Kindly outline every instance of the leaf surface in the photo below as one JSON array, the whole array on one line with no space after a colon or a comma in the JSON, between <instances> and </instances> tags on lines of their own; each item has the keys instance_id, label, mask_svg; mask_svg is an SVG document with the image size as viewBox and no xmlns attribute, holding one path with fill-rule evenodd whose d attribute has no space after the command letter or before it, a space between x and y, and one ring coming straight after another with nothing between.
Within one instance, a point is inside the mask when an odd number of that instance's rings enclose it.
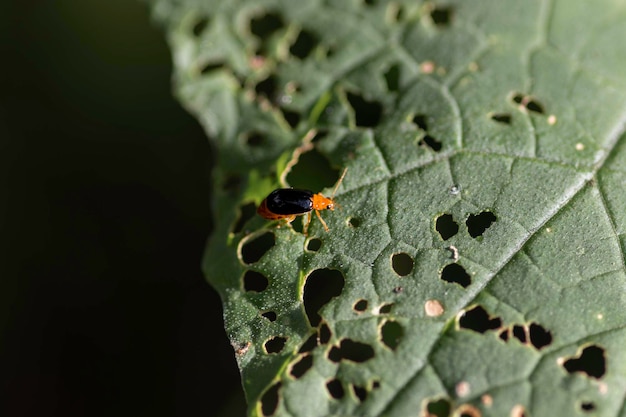
<instances>
[{"instance_id":1,"label":"leaf surface","mask_svg":"<svg viewBox=\"0 0 626 417\"><path fill-rule=\"evenodd\" d=\"M222 296L226 331L234 347L251 416L373 416L444 415L523 416L625 415L626 369L625 295L626 163L626 50L618 41L626 38L626 4L617 0L448 1L444 2L389 1L341 2L149 0L155 18L163 25L173 52L175 92L183 105L203 124L215 151L214 215L217 221L203 261L206 277ZM330 229L327 233L314 215L306 237L299 219L290 227L261 219L254 210L273 188L292 186L331 196L341 171L348 169L333 198L341 207L320 212Z\"/></svg>"}]
</instances>

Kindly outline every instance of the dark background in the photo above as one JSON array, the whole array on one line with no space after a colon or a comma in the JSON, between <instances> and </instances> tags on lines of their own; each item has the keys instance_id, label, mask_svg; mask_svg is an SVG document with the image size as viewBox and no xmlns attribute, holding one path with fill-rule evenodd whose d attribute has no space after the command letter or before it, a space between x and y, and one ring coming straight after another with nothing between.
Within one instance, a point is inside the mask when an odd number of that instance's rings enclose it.
<instances>
[{"instance_id":1,"label":"dark background","mask_svg":"<svg viewBox=\"0 0 626 417\"><path fill-rule=\"evenodd\" d=\"M150 21L148 5L136 0L78 0L44 1L6 1L0 8L1 81L0 100L0 343L0 416L244 416L245 406L233 353L223 330L221 305L217 293L204 281L200 268L203 249L213 221L210 210L211 148L199 124L171 97L171 59L162 30Z\"/></svg>"}]
</instances>

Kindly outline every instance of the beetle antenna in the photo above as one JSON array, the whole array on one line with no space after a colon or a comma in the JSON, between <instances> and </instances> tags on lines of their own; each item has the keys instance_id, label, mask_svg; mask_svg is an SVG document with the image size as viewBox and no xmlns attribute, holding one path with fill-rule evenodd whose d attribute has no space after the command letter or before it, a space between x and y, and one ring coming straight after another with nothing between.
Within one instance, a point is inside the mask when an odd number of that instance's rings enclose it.
<instances>
[{"instance_id":1,"label":"beetle antenna","mask_svg":"<svg viewBox=\"0 0 626 417\"><path fill-rule=\"evenodd\" d=\"M331 196L331 199L333 199L337 190L339 186L343 180L347 172L347 168L345 168L335 187Z\"/></svg>"}]
</instances>

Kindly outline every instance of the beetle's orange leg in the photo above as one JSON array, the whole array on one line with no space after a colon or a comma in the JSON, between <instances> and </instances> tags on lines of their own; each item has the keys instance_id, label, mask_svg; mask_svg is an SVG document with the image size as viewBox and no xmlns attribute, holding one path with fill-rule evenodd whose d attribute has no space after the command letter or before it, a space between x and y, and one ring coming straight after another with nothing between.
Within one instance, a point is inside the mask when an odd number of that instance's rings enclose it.
<instances>
[{"instance_id":1,"label":"beetle's orange leg","mask_svg":"<svg viewBox=\"0 0 626 417\"><path fill-rule=\"evenodd\" d=\"M290 215L292 216L284 217L283 220L285 221L285 225L289 226L290 227L294 227L290 224L295 220L296 216L297 215ZM280 227L280 221L277 226L279 229Z\"/></svg>"},{"instance_id":2,"label":"beetle's orange leg","mask_svg":"<svg viewBox=\"0 0 626 417\"><path fill-rule=\"evenodd\" d=\"M330 231L326 223L321 216L318 210L315 210L315 212L317 216L322 224L326 232Z\"/></svg>"},{"instance_id":3,"label":"beetle's orange leg","mask_svg":"<svg viewBox=\"0 0 626 417\"><path fill-rule=\"evenodd\" d=\"M307 215L307 219L304 225L303 229L303 233L305 236L308 235L308 228L312 218L311 212L308 212Z\"/></svg>"}]
</instances>

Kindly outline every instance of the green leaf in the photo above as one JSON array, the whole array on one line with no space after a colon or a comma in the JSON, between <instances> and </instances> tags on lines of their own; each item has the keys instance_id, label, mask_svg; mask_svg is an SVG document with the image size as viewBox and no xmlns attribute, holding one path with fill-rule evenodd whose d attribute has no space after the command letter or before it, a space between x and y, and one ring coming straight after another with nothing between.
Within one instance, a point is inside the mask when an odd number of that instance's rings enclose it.
<instances>
[{"instance_id":1,"label":"green leaf","mask_svg":"<svg viewBox=\"0 0 626 417\"><path fill-rule=\"evenodd\" d=\"M439 1L244 1L150 0L153 14L165 29L173 53L175 92L181 103L203 124L215 151L213 210L216 222L204 259L205 276L222 297L226 330L237 358L250 416L371 416L446 415L522 416L626 415L626 311L625 307L626 183L626 49L619 43L626 38L626 8L621 0ZM272 189L289 185L332 196L341 208L319 212L331 230L326 232L314 214L306 236L298 219L291 226L262 219L254 210ZM333 189L343 169L348 171L333 197Z\"/></svg>"}]
</instances>

